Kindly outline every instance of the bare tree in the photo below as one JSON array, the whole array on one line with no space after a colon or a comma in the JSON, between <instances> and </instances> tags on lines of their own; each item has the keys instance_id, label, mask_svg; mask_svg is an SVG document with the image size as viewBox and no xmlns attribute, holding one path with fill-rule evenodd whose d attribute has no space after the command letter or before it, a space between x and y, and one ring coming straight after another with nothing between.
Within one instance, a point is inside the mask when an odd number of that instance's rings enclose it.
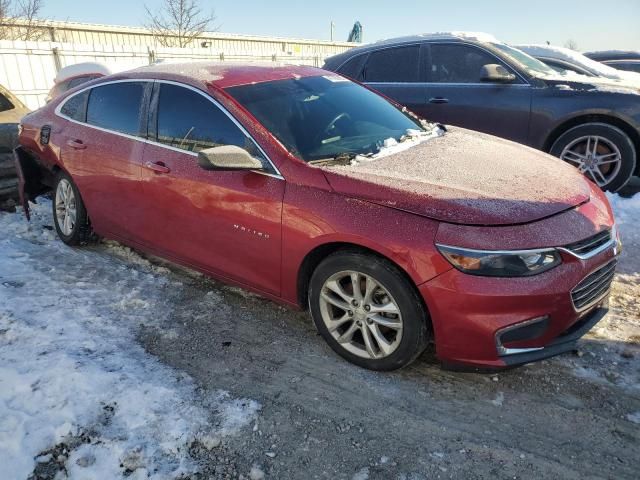
<instances>
[{"instance_id":1,"label":"bare tree","mask_svg":"<svg viewBox=\"0 0 640 480\"><path fill-rule=\"evenodd\" d=\"M43 5L43 0L18 0L16 4L11 0L0 0L0 39L23 40L39 40L46 32L46 28L36 19Z\"/></svg>"},{"instance_id":2,"label":"bare tree","mask_svg":"<svg viewBox=\"0 0 640 480\"><path fill-rule=\"evenodd\" d=\"M37 17L41 10L43 5L43 0L19 0L18 5L18 16L24 21L21 23L20 34L20 40L39 40L47 31L42 27L42 23L37 21Z\"/></svg>"},{"instance_id":3,"label":"bare tree","mask_svg":"<svg viewBox=\"0 0 640 480\"><path fill-rule=\"evenodd\" d=\"M206 30L218 30L214 25L216 18L214 10L209 14L204 14L196 0L164 0L157 14L145 5L148 18L147 27L153 32L154 36L161 45L170 47L175 46L183 48L188 46Z\"/></svg>"},{"instance_id":4,"label":"bare tree","mask_svg":"<svg viewBox=\"0 0 640 480\"><path fill-rule=\"evenodd\" d=\"M572 39L570 39L565 42L565 47L572 50L577 51L578 51L578 45L576 41Z\"/></svg>"}]
</instances>

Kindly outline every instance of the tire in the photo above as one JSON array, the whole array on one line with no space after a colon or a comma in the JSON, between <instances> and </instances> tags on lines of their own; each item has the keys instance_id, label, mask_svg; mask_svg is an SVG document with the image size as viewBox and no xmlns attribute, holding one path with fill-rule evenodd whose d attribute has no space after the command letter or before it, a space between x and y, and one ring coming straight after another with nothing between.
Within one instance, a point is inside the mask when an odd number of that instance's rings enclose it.
<instances>
[{"instance_id":1,"label":"tire","mask_svg":"<svg viewBox=\"0 0 640 480\"><path fill-rule=\"evenodd\" d=\"M634 174L636 163L636 150L634 144L627 134L617 127L604 123L588 123L571 128L560 136L553 144L550 151L551 154L560 158L575 166L602 189L614 192L624 187ZM617 157L619 162L613 163ZM596 144L595 153L593 148Z\"/></svg>"},{"instance_id":2,"label":"tire","mask_svg":"<svg viewBox=\"0 0 640 480\"><path fill-rule=\"evenodd\" d=\"M425 350L430 336L428 326L429 319L422 302L413 284L391 263L374 255L351 250L343 250L330 255L319 264L311 277L309 289L309 309L316 327L325 340L336 353L352 363L371 370L388 371L403 367L411 363ZM350 301L356 298L352 274L358 275L356 282L360 287L360 301L355 305ZM369 339L370 350L366 347L365 336ZM343 342L337 340L342 336Z\"/></svg>"},{"instance_id":3,"label":"tire","mask_svg":"<svg viewBox=\"0 0 640 480\"><path fill-rule=\"evenodd\" d=\"M82 245L87 243L93 238L93 234L87 212L77 187L69 175L61 171L57 173L54 184L52 206L54 223L56 231L61 240L66 244L72 246Z\"/></svg>"}]
</instances>

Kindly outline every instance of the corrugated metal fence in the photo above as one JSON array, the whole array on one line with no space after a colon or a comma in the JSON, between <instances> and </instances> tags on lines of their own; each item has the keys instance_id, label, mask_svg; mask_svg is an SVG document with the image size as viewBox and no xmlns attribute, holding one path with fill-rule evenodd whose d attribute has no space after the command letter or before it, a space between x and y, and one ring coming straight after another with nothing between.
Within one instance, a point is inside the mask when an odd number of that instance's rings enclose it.
<instances>
[{"instance_id":1,"label":"corrugated metal fence","mask_svg":"<svg viewBox=\"0 0 640 480\"><path fill-rule=\"evenodd\" d=\"M117 72L149 64L157 60L176 61L210 60L225 61L272 61L319 66L323 64L325 58L347 50L351 45L332 43L293 41L287 42L282 39L231 36L225 39L221 34L214 40L199 48L173 48L127 44L117 45L108 43L82 44L45 41L0 41L0 83L9 89L30 108L34 109L43 105L46 96L58 71L65 66L87 61L100 62Z\"/></svg>"}]
</instances>

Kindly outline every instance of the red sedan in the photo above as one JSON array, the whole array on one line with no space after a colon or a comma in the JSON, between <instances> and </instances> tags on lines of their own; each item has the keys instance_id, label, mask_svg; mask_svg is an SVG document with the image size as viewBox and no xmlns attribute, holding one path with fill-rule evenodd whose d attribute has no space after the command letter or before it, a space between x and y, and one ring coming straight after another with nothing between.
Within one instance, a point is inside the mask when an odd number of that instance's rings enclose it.
<instances>
[{"instance_id":1,"label":"red sedan","mask_svg":"<svg viewBox=\"0 0 640 480\"><path fill-rule=\"evenodd\" d=\"M427 123L370 90L333 73L309 67L196 64L149 67L93 81L65 94L23 120L17 159L25 207L40 194L52 190L55 227L60 238L69 245L84 244L97 234L169 259L295 307L308 308L321 335L340 356L369 369L389 370L408 365L434 340L438 357L449 366L503 368L565 352L607 312L607 298L615 269L618 240L611 209L602 191L571 167L546 154L510 142L474 132Z\"/></svg>"}]
</instances>

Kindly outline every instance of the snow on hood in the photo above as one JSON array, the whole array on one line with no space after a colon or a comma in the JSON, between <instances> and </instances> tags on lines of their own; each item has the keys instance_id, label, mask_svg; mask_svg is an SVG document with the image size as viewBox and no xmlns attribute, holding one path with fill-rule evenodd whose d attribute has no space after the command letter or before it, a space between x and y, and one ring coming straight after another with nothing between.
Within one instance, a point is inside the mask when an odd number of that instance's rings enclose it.
<instances>
[{"instance_id":1,"label":"snow on hood","mask_svg":"<svg viewBox=\"0 0 640 480\"><path fill-rule=\"evenodd\" d=\"M548 45L515 45L514 47L534 57L543 57L556 59L579 65L596 74L616 82L621 82L632 87L640 88L640 74L633 72L627 72L616 69L591 59L580 53L570 49L566 48ZM571 72L567 72L570 78L574 78L579 75L581 81L585 81L584 76Z\"/></svg>"},{"instance_id":2,"label":"snow on hood","mask_svg":"<svg viewBox=\"0 0 640 480\"><path fill-rule=\"evenodd\" d=\"M433 138L428 142L421 142L403 151L344 166L322 166L323 170L332 188L338 193L414 213L445 222L473 225L499 225L527 223L553 215L576 206L589 200L590 185L576 170L560 160L533 149L509 141L459 128L452 128L446 135Z\"/></svg>"}]
</instances>

